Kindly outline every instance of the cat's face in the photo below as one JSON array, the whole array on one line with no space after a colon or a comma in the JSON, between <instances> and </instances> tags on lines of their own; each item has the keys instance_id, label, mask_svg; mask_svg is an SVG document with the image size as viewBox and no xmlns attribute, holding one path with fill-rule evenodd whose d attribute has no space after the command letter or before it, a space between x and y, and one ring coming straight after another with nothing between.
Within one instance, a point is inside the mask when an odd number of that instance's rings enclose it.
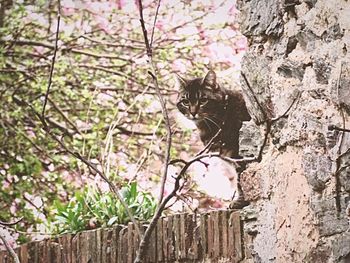
<instances>
[{"instance_id":1,"label":"cat's face","mask_svg":"<svg viewBox=\"0 0 350 263\"><path fill-rule=\"evenodd\" d=\"M222 108L222 96L219 87L216 82L216 77L215 72L209 71L204 78L197 78L190 80L185 79L177 75L177 83L179 87L180 91L177 104L177 107L181 113L185 115L188 118L196 122L205 119L213 117L218 115L218 111Z\"/></svg>"}]
</instances>

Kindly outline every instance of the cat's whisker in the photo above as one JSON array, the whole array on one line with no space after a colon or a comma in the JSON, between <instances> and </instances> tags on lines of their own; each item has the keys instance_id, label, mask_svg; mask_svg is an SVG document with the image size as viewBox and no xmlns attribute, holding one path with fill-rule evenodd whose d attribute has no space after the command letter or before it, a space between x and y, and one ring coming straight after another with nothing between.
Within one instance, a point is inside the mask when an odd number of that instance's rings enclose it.
<instances>
[{"instance_id":1,"label":"cat's whisker","mask_svg":"<svg viewBox=\"0 0 350 263\"><path fill-rule=\"evenodd\" d=\"M202 119L203 121L209 129L210 132L212 130L210 126L206 120L205 117Z\"/></svg>"},{"instance_id":2,"label":"cat's whisker","mask_svg":"<svg viewBox=\"0 0 350 263\"><path fill-rule=\"evenodd\" d=\"M217 128L221 129L221 128L215 121L208 117L204 117L204 119L209 121L214 124Z\"/></svg>"}]
</instances>

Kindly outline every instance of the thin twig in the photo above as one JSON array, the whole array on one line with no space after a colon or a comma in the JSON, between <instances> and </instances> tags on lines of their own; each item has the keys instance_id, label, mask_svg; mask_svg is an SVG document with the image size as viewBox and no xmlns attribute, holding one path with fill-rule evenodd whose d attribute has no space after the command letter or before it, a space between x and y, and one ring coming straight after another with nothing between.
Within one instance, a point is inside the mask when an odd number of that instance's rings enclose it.
<instances>
[{"instance_id":1,"label":"thin twig","mask_svg":"<svg viewBox=\"0 0 350 263\"><path fill-rule=\"evenodd\" d=\"M147 251L148 241L156 225L161 214L169 200L174 197L179 187L180 174L176 180L174 189L172 193L165 198L163 198L167 176L168 168L170 157L171 144L172 140L171 135L172 135L170 122L164 99L163 98L159 87L158 80L156 76L156 69L153 63L152 54L152 48L150 43L148 39L147 31L145 27L145 23L143 15L143 11L142 0L138 0L139 13L140 17L140 22L144 38L144 40L151 70L149 73L152 78L158 98L160 102L165 123L167 131L166 148L164 170L163 172L161 186L157 210L153 217L142 238L140 244L135 261L139 263L143 261L146 251ZM157 9L159 9L160 1L159 1ZM154 25L156 24L156 18L155 16ZM157 17L158 10L156 14ZM153 39L153 32L152 37Z\"/></svg>"},{"instance_id":2,"label":"thin twig","mask_svg":"<svg viewBox=\"0 0 350 263\"><path fill-rule=\"evenodd\" d=\"M6 249L13 259L15 263L20 263L20 261L17 255L13 249L9 244L6 239L2 229L0 229L0 238L2 241Z\"/></svg>"},{"instance_id":3,"label":"thin twig","mask_svg":"<svg viewBox=\"0 0 350 263\"><path fill-rule=\"evenodd\" d=\"M248 88L253 96L254 99L260 110L263 115L264 119L264 121L267 121L268 120L268 116L264 109L264 108L259 101L255 95L251 86L246 76L242 71L241 74L241 75Z\"/></svg>"},{"instance_id":4,"label":"thin twig","mask_svg":"<svg viewBox=\"0 0 350 263\"><path fill-rule=\"evenodd\" d=\"M220 127L216 134L212 137L205 147L199 152L195 155L197 156L201 155L207 150L211 147L214 141L220 134L222 130Z\"/></svg>"},{"instance_id":5,"label":"thin twig","mask_svg":"<svg viewBox=\"0 0 350 263\"><path fill-rule=\"evenodd\" d=\"M57 104L49 97L48 96L48 100L56 110L63 118L66 122L67 122L73 127L75 131L81 135L83 135L81 131L79 129L74 123L73 121L69 119L69 118Z\"/></svg>"},{"instance_id":6,"label":"thin twig","mask_svg":"<svg viewBox=\"0 0 350 263\"><path fill-rule=\"evenodd\" d=\"M12 222L6 222L0 221L0 225L7 226L12 226L17 224L24 219L23 218L22 216L21 218L16 220Z\"/></svg>"},{"instance_id":7,"label":"thin twig","mask_svg":"<svg viewBox=\"0 0 350 263\"><path fill-rule=\"evenodd\" d=\"M34 114L40 121L43 125L43 128L47 135L48 135L55 141L68 153L82 162L88 167L101 177L109 186L113 193L114 193L125 209L131 221L134 223L137 234L138 233L139 237L141 237L141 233L137 223L130 209L119 192L115 185L107 178L103 172L99 170L96 166L87 159L81 155L81 154L70 149L69 148L69 147L64 144L62 140L58 138L51 132L49 127L47 124L47 119L39 114L33 107L33 106L26 102L22 100L21 99L21 103L23 103L31 109Z\"/></svg>"},{"instance_id":8,"label":"thin twig","mask_svg":"<svg viewBox=\"0 0 350 263\"><path fill-rule=\"evenodd\" d=\"M154 34L155 28L158 15L160 7L161 0L159 0L158 3L155 16L154 19L154 20L151 36L150 46L152 49Z\"/></svg>"},{"instance_id":9,"label":"thin twig","mask_svg":"<svg viewBox=\"0 0 350 263\"><path fill-rule=\"evenodd\" d=\"M328 128L328 130L333 131L331 130L335 130L345 132L350 132L350 129L343 128L333 125L329 125Z\"/></svg>"},{"instance_id":10,"label":"thin twig","mask_svg":"<svg viewBox=\"0 0 350 263\"><path fill-rule=\"evenodd\" d=\"M195 157L186 162L176 178L175 177L175 182L174 187L172 191L168 196L164 198L162 202L158 207L151 221L144 234L143 238L140 243L139 252L138 250L137 256L134 263L140 263L143 259L147 250L148 243L147 243L149 239L152 232L156 226L158 220L167 203L174 197L175 197L177 192L180 188L180 181L184 176L187 171L192 164L202 159L207 157L214 156L222 157L224 160L236 163L241 162L245 162L256 161L256 158L246 159L234 159L223 156L219 153L211 153L209 154L203 154Z\"/></svg>"},{"instance_id":11,"label":"thin twig","mask_svg":"<svg viewBox=\"0 0 350 263\"><path fill-rule=\"evenodd\" d=\"M49 80L45 96L44 103L42 111L42 116L44 119L45 113L45 111L47 103L50 90L52 82L52 78L54 69L57 51L58 47L59 33L60 26L61 10L60 12L61 7L60 0L58 0L57 22L57 24L55 40L54 52L51 64L49 79Z\"/></svg>"},{"instance_id":12,"label":"thin twig","mask_svg":"<svg viewBox=\"0 0 350 263\"><path fill-rule=\"evenodd\" d=\"M54 55L52 60L51 69L49 77L49 81L46 93L45 98L43 109L40 116L31 105L25 102L25 104L31 108L34 113L42 123L44 127L45 132L54 140L65 150L70 154L81 161L101 177L109 186L113 193L114 193L125 209L131 221L134 223L136 231L141 238L141 233L137 223L131 211L116 187L105 175L102 171L101 171L92 163L85 158L79 153L72 150L67 147L61 140L51 133L49 126L47 124L45 114L45 108L47 103L51 85L52 81L53 72L57 50L58 42L59 31L60 17L60 1L58 1L58 7L56 37Z\"/></svg>"},{"instance_id":13,"label":"thin twig","mask_svg":"<svg viewBox=\"0 0 350 263\"><path fill-rule=\"evenodd\" d=\"M165 158L166 158L162 177L161 188L160 192L158 205L160 205L163 199L165 184L167 177L168 164L170 160L170 152L172 139L171 136L172 135L170 121L166 107L165 102L161 93L156 75L156 69L153 62L152 55L152 49L150 43L148 39L147 31L145 27L145 22L143 17L143 13L142 0L138 0L140 18L140 22L144 38L146 49L147 55L149 59L149 62L151 69L149 72L152 78L158 98L160 102L164 118L167 131L166 148Z\"/></svg>"},{"instance_id":14,"label":"thin twig","mask_svg":"<svg viewBox=\"0 0 350 263\"><path fill-rule=\"evenodd\" d=\"M338 158L337 156L336 163L336 171L334 175L335 177L335 200L337 212L337 215L339 218L341 210L340 189L341 187L339 175L340 172L339 171L341 167L341 156L342 158L341 150L344 139L344 132L342 132L340 136L339 146L337 152ZM343 110L340 106L340 112L342 117L343 123L343 130L345 127L345 115Z\"/></svg>"},{"instance_id":15,"label":"thin twig","mask_svg":"<svg viewBox=\"0 0 350 263\"><path fill-rule=\"evenodd\" d=\"M272 124L273 123L276 122L280 119L286 117L291 109L298 100L300 98L301 94L301 93L302 92L298 91L296 96L294 98L292 102L283 114L277 117L271 119Z\"/></svg>"}]
</instances>

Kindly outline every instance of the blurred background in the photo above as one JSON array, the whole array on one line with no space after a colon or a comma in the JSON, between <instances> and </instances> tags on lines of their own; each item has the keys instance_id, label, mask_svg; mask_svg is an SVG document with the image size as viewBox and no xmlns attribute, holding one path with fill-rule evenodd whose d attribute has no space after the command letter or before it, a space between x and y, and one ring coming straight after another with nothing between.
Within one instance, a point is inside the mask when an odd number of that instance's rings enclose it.
<instances>
[{"instance_id":1,"label":"blurred background","mask_svg":"<svg viewBox=\"0 0 350 263\"><path fill-rule=\"evenodd\" d=\"M46 114L46 120L52 133L70 149L84 156L105 173L112 182L118 186L137 219L146 220L154 213L165 156L165 143L166 131L160 106L150 76L136 1L60 1L60 9L57 1L26 1L2 0L0 7L0 221L7 222L22 218L20 222L11 228L4 228L12 245L52 234L70 232L128 222L128 218L123 208L110 192L106 183L47 135L35 113L42 111L55 44L58 10L61 14L58 47ZM246 47L246 39L238 32L235 1L191 1L161 0L156 23L153 23L159 1L143 1L144 16L149 36L152 40L153 56L158 75L159 84L170 115L173 134L171 158L189 159L203 147L193 124L180 115L175 106L178 91L174 88L174 72L188 78L203 76L211 66L217 73L219 82L226 87L235 88L239 76L240 62ZM227 178L197 176L205 173L206 166L198 164L196 176L189 176L180 196L170 204L170 211L205 209L221 207L232 194ZM171 190L173 179L171 175L177 172L177 167L170 167L165 195Z\"/></svg>"}]
</instances>

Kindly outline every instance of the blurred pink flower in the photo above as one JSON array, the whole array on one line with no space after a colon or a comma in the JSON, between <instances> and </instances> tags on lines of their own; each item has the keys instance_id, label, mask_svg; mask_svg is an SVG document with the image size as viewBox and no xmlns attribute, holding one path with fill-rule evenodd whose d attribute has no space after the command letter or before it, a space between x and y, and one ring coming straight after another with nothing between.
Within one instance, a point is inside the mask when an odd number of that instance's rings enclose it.
<instances>
[{"instance_id":1,"label":"blurred pink flower","mask_svg":"<svg viewBox=\"0 0 350 263\"><path fill-rule=\"evenodd\" d=\"M204 54L209 57L210 61L214 62L223 62L232 64L235 59L236 55L236 51L233 47L226 45L222 43L212 43L204 49Z\"/></svg>"},{"instance_id":2,"label":"blurred pink flower","mask_svg":"<svg viewBox=\"0 0 350 263\"><path fill-rule=\"evenodd\" d=\"M4 190L8 188L9 188L10 184L7 180L3 180L2 183L2 189Z\"/></svg>"},{"instance_id":3,"label":"blurred pink flower","mask_svg":"<svg viewBox=\"0 0 350 263\"><path fill-rule=\"evenodd\" d=\"M34 49L37 54L43 54L45 50L45 48L41 46L35 46Z\"/></svg>"},{"instance_id":4,"label":"blurred pink flower","mask_svg":"<svg viewBox=\"0 0 350 263\"><path fill-rule=\"evenodd\" d=\"M117 8L120 10L122 10L124 6L125 6L127 1L123 0L118 0L116 1L117 3ZM112 0L111 2L113 2Z\"/></svg>"},{"instance_id":5,"label":"blurred pink flower","mask_svg":"<svg viewBox=\"0 0 350 263\"><path fill-rule=\"evenodd\" d=\"M106 17L98 15L94 15L96 16L94 17L97 23L98 23L98 27L104 31L108 34L112 34L112 30L113 24L110 23Z\"/></svg>"},{"instance_id":6,"label":"blurred pink flower","mask_svg":"<svg viewBox=\"0 0 350 263\"><path fill-rule=\"evenodd\" d=\"M66 7L62 7L61 11L63 16L70 16L74 14L75 13L75 9L74 8Z\"/></svg>"},{"instance_id":7,"label":"blurred pink flower","mask_svg":"<svg viewBox=\"0 0 350 263\"><path fill-rule=\"evenodd\" d=\"M10 208L10 210L11 214L15 214L17 210L17 204L14 202L13 202Z\"/></svg>"},{"instance_id":8,"label":"blurred pink flower","mask_svg":"<svg viewBox=\"0 0 350 263\"><path fill-rule=\"evenodd\" d=\"M246 38L242 36L242 37L238 39L235 43L236 46L238 51L245 51L247 47L247 40Z\"/></svg>"},{"instance_id":9,"label":"blurred pink flower","mask_svg":"<svg viewBox=\"0 0 350 263\"><path fill-rule=\"evenodd\" d=\"M205 33L205 31L200 24L199 26L197 26L198 33L201 40L205 40L207 37Z\"/></svg>"},{"instance_id":10,"label":"blurred pink flower","mask_svg":"<svg viewBox=\"0 0 350 263\"><path fill-rule=\"evenodd\" d=\"M159 20L155 23L157 24L155 25L158 30L163 31L164 29L164 21L163 20Z\"/></svg>"},{"instance_id":11,"label":"blurred pink flower","mask_svg":"<svg viewBox=\"0 0 350 263\"><path fill-rule=\"evenodd\" d=\"M179 59L175 60L172 64L172 69L175 71L182 72L180 73L185 73L186 71L186 65L183 59Z\"/></svg>"},{"instance_id":12,"label":"blurred pink flower","mask_svg":"<svg viewBox=\"0 0 350 263\"><path fill-rule=\"evenodd\" d=\"M221 201L216 199L211 205L212 208L222 208L225 204Z\"/></svg>"},{"instance_id":13,"label":"blurred pink flower","mask_svg":"<svg viewBox=\"0 0 350 263\"><path fill-rule=\"evenodd\" d=\"M12 233L10 232L6 229L2 227L0 227L0 233L5 239L10 247L15 248L17 246L16 241L18 239L19 235L18 233ZM6 250L6 247L0 241L0 251L5 250Z\"/></svg>"},{"instance_id":14,"label":"blurred pink flower","mask_svg":"<svg viewBox=\"0 0 350 263\"><path fill-rule=\"evenodd\" d=\"M62 8L61 9L62 15L65 16L69 16L74 14L75 12L75 5L73 1L71 0L63 0L61 3Z\"/></svg>"}]
</instances>

